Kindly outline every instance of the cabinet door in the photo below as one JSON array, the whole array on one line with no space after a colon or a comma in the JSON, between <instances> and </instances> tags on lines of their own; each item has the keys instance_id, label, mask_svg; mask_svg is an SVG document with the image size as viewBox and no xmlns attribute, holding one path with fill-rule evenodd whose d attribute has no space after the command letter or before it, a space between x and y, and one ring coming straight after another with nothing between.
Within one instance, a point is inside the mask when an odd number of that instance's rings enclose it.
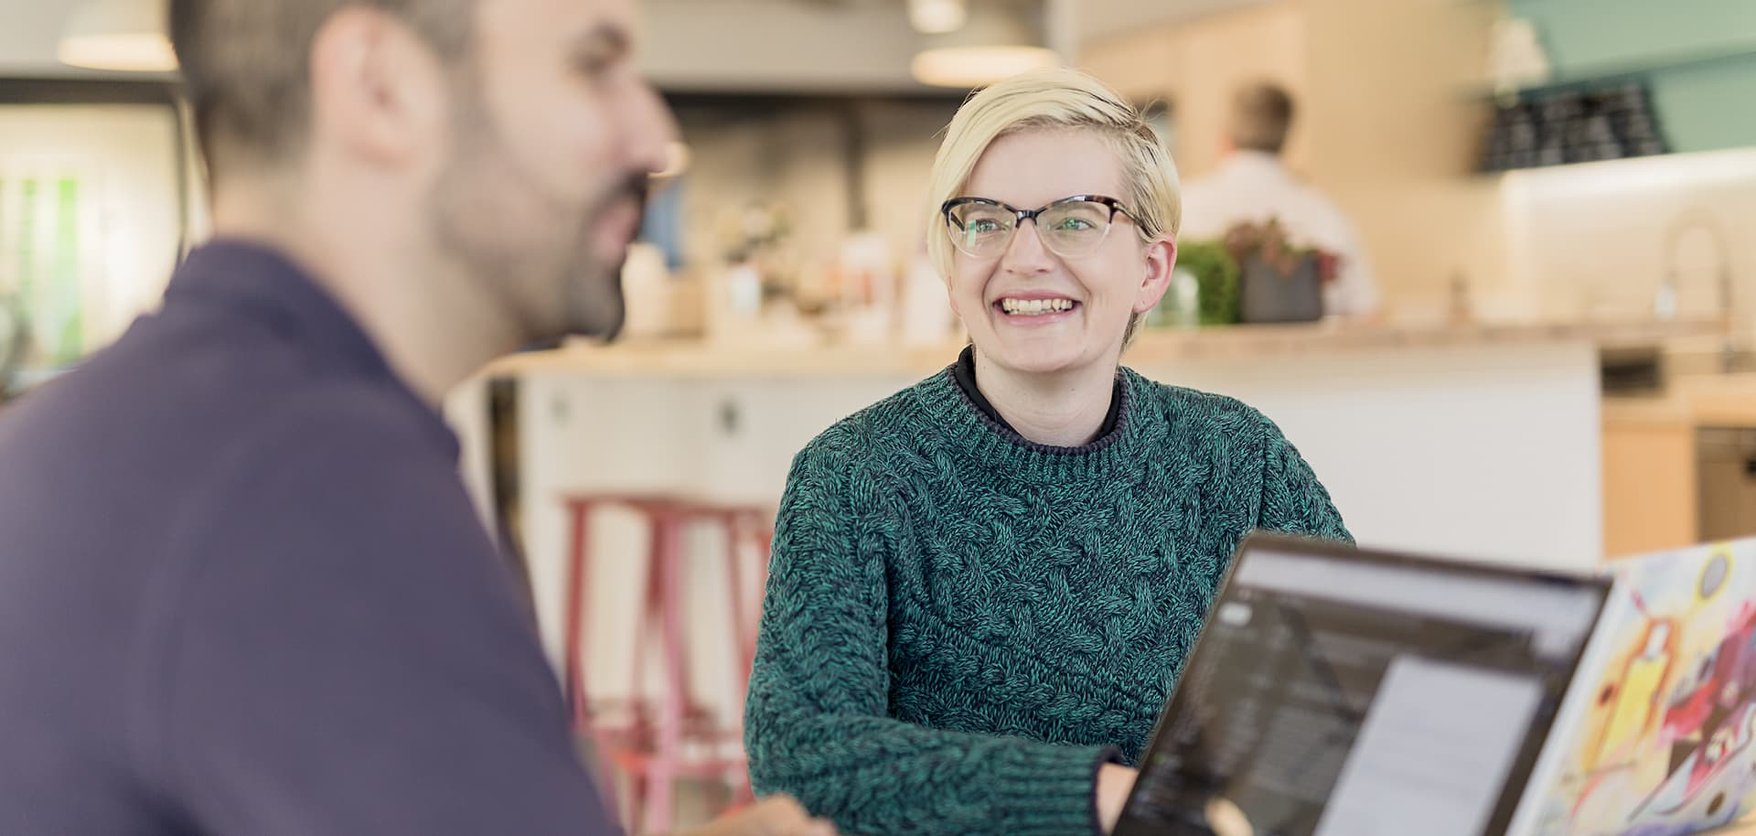
<instances>
[{"instance_id":1,"label":"cabinet door","mask_svg":"<svg viewBox=\"0 0 1756 836\"><path fill-rule=\"evenodd\" d=\"M1697 458L1699 470L1699 522L1701 538L1705 540L1728 539L1756 534L1756 430L1731 428L1703 428L1697 432Z\"/></svg>"},{"instance_id":2,"label":"cabinet door","mask_svg":"<svg viewBox=\"0 0 1756 836\"><path fill-rule=\"evenodd\" d=\"M870 377L843 379L780 377L716 381L702 386L695 409L705 431L707 456L698 475L697 489L715 498L769 505L778 504L792 460L807 443L834 423L910 384L913 380Z\"/></svg>"},{"instance_id":3,"label":"cabinet door","mask_svg":"<svg viewBox=\"0 0 1756 836\"><path fill-rule=\"evenodd\" d=\"M1685 546L1697 542L1696 499L1697 490L1691 429L1686 423L1605 422L1603 437L1605 554L1614 557Z\"/></svg>"},{"instance_id":4,"label":"cabinet door","mask_svg":"<svg viewBox=\"0 0 1756 836\"><path fill-rule=\"evenodd\" d=\"M571 522L561 501L568 492L653 493L775 507L793 457L812 438L834 422L912 382L865 377L833 381L804 377L702 380L676 377L631 378L558 373L525 375L520 381L520 521L540 627L551 658L561 664ZM613 507L593 516L590 532L591 554L585 671L591 692L598 698L616 698L633 692L632 659L652 637L637 622L647 556L648 534L635 515ZM737 648L728 643L729 593L721 538L711 529L691 530L685 538L688 642L701 650L691 668L697 695L728 718L735 718L739 695L729 690ZM647 664L647 677L656 676L657 664Z\"/></svg>"},{"instance_id":5,"label":"cabinet door","mask_svg":"<svg viewBox=\"0 0 1756 836\"><path fill-rule=\"evenodd\" d=\"M688 387L677 380L587 376L563 373L533 373L521 377L519 400L519 524L539 622L546 647L558 665L563 644L571 523L562 499L570 492L681 493L692 483L704 454L704 439ZM593 641L586 672L595 689L614 697L625 691L633 646L629 641L608 641L633 635L646 555L646 531L631 513L610 510L594 519L591 531L591 599L587 604Z\"/></svg>"}]
</instances>

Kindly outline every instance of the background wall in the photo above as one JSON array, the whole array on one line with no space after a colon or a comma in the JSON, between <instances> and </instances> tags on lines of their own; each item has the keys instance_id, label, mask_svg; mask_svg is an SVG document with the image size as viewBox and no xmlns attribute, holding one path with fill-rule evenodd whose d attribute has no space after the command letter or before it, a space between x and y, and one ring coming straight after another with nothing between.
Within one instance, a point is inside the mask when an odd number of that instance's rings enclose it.
<instances>
[{"instance_id":1,"label":"background wall","mask_svg":"<svg viewBox=\"0 0 1756 836\"><path fill-rule=\"evenodd\" d=\"M1695 153L1492 175L1474 173L1492 103L1485 80L1497 4L1395 0L1280 0L1100 40L1082 51L1080 63L1135 97L1167 96L1178 119L1176 157L1185 176L1203 175L1218 161L1225 92L1238 80L1261 76L1281 81L1299 97L1301 111L1288 152L1289 164L1342 205L1362 232L1393 318L1424 322L1446 317L1455 286L1465 284L1473 311L1488 319L1644 318L1651 315L1653 292L1667 271L1677 275L1681 313L1710 316L1720 312L1717 272L1726 263L1740 289L1756 271L1756 254L1736 231L1756 225L1756 110L1747 105L1756 89L1756 5L1742 0L1685 0L1660 5L1633 0L1516 0L1509 8L1539 26L1559 82L1635 70L1650 81L1661 125L1676 149ZM1715 246L1709 227L1725 229L1725 247ZM1748 324L1755 305L1740 305L1737 318Z\"/></svg>"}]
</instances>

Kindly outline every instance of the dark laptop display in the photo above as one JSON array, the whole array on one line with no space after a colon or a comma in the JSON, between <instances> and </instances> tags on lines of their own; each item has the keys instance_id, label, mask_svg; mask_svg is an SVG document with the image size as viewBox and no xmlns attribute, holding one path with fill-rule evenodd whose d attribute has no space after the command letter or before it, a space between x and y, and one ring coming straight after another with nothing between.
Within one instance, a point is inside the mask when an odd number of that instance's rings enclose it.
<instances>
[{"instance_id":1,"label":"dark laptop display","mask_svg":"<svg viewBox=\"0 0 1756 836\"><path fill-rule=\"evenodd\" d=\"M1206 833L1198 812L1209 797L1224 798L1240 809L1256 836L1474 836L1505 831L1607 594L1610 581L1508 568L1415 559L1278 536L1256 535L1246 540L1145 756L1115 836Z\"/></svg>"}]
</instances>

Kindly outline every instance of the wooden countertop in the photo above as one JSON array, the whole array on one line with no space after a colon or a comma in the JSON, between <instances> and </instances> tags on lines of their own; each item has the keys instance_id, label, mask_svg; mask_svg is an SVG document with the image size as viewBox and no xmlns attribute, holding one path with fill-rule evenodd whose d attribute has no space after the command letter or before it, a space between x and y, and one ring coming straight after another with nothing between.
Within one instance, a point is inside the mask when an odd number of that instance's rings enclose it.
<instances>
[{"instance_id":1,"label":"wooden countertop","mask_svg":"<svg viewBox=\"0 0 1756 836\"><path fill-rule=\"evenodd\" d=\"M1698 426L1756 426L1756 373L1686 376L1674 378L1660 396L1605 397L1603 405L1603 418L1606 423L1621 426L1691 427Z\"/></svg>"},{"instance_id":2,"label":"wooden countertop","mask_svg":"<svg viewBox=\"0 0 1756 836\"><path fill-rule=\"evenodd\" d=\"M1246 360L1259 357L1457 347L1533 345L1583 341L1607 348L1657 345L1670 340L1719 332L1717 322L1634 322L1435 325L1321 323L1285 325L1259 325L1191 330L1150 330L1141 333L1124 358L1129 365L1145 367L1187 360ZM494 362L487 373L573 372L620 376L724 377L853 374L876 376L918 376L932 373L954 359L962 344L955 342L934 345L834 344L797 336L768 342L654 341L632 342L602 347L577 342L559 350L516 355Z\"/></svg>"}]
</instances>

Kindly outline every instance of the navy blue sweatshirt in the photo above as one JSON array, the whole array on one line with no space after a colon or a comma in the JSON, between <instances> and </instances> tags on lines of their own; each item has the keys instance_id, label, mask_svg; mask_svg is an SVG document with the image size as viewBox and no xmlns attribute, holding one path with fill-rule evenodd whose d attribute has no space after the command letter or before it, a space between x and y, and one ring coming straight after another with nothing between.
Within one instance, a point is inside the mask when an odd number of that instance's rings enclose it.
<instances>
[{"instance_id":1,"label":"navy blue sweatshirt","mask_svg":"<svg viewBox=\"0 0 1756 836\"><path fill-rule=\"evenodd\" d=\"M229 836L584 834L610 831L601 802L570 741L560 696L511 573L477 520L457 474L457 442L437 413L405 386L359 326L308 275L273 251L222 241L195 252L169 285L161 312L140 318L120 341L62 379L0 411L0 833L24 836Z\"/></svg>"}]
</instances>

